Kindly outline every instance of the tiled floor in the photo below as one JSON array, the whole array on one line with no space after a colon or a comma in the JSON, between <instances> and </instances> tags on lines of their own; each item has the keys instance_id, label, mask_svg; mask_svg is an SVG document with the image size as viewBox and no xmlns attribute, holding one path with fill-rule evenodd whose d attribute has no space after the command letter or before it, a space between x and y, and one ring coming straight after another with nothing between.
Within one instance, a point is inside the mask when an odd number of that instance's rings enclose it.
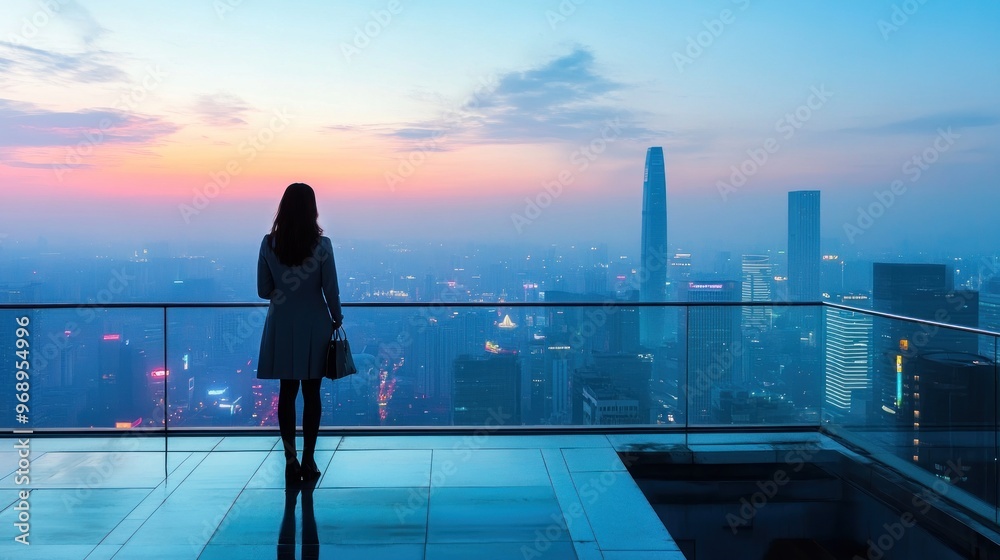
<instances>
[{"instance_id":1,"label":"tiled floor","mask_svg":"<svg viewBox=\"0 0 1000 560\"><path fill-rule=\"evenodd\" d=\"M17 490L13 439L0 440L0 526L6 534L0 542L1 559L213 559L220 558L455 559L680 560L684 558L614 451L630 441L602 435L528 436L421 435L413 436L321 437L316 458L324 475L315 485L286 490L278 437L172 437L165 453L162 439L118 438L31 439L29 510L17 509ZM30 547L15 542L17 517L28 515Z\"/></svg>"}]
</instances>

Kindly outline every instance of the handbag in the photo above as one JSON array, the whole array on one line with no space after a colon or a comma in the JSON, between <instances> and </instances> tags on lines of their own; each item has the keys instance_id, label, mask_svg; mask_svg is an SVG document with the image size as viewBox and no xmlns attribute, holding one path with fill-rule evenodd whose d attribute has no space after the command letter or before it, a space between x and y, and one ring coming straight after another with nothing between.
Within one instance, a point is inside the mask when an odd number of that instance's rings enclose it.
<instances>
[{"instance_id":1,"label":"handbag","mask_svg":"<svg viewBox=\"0 0 1000 560\"><path fill-rule=\"evenodd\" d=\"M341 326L334 334L329 344L327 353L325 377L335 380L357 372L346 334Z\"/></svg>"}]
</instances>

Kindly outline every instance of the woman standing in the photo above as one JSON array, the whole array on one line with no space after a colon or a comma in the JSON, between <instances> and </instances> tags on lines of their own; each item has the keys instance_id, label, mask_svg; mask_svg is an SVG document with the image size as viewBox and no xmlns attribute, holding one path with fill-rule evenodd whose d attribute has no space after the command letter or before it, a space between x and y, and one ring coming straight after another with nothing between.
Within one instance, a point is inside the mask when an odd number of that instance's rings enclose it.
<instances>
[{"instance_id":1,"label":"woman standing","mask_svg":"<svg viewBox=\"0 0 1000 560\"><path fill-rule=\"evenodd\" d=\"M270 234L264 236L259 253L257 279L259 297L270 301L262 335L257 375L261 379L279 379L278 423L286 462L285 481L316 480L320 475L314 456L321 415L320 387L324 372L327 348L333 333L343 321L332 243L317 223L318 215L315 193L311 187L302 183L288 185L280 202ZM296 457L296 424L295 403L300 385L304 401L302 420L304 443L301 465Z\"/></svg>"}]
</instances>

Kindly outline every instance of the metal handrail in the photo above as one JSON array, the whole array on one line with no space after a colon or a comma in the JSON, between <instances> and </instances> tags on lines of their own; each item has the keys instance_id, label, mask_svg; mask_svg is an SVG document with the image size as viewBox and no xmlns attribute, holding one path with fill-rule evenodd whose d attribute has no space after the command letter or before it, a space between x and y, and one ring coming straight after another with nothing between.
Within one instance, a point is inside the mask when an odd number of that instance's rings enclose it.
<instances>
[{"instance_id":1,"label":"metal handrail","mask_svg":"<svg viewBox=\"0 0 1000 560\"><path fill-rule=\"evenodd\" d=\"M343 302L341 307L354 308L418 308L437 307L460 308L493 308L497 307L512 308L555 307L761 307L814 307L822 305L824 302L639 302L620 300L608 300L606 301L572 302L445 302L441 301L419 302ZM49 309L71 309L75 308L98 309L132 308L137 309L188 308L248 308L267 307L269 302L110 302L106 303L46 303L22 304L0 303L0 310Z\"/></svg>"},{"instance_id":2,"label":"metal handrail","mask_svg":"<svg viewBox=\"0 0 1000 560\"><path fill-rule=\"evenodd\" d=\"M853 312L895 320L930 326L974 334L995 337L1000 337L1000 333L985 330L976 328L910 317L867 309L859 308L838 304L823 302L822 305L835 309Z\"/></svg>"},{"instance_id":3,"label":"metal handrail","mask_svg":"<svg viewBox=\"0 0 1000 560\"><path fill-rule=\"evenodd\" d=\"M824 307L906 322L986 336L1000 337L1000 333L977 328L934 321L822 301L812 302L769 301L763 302L641 302L616 300L580 302L445 302L441 301L419 302L344 302L341 307L362 309L381 308L419 309L424 308L574 308L640 308L651 307L674 308L723 307ZM268 308L269 302L110 302L106 303L46 303L24 304L0 303L0 310L99 309L215 309Z\"/></svg>"}]
</instances>

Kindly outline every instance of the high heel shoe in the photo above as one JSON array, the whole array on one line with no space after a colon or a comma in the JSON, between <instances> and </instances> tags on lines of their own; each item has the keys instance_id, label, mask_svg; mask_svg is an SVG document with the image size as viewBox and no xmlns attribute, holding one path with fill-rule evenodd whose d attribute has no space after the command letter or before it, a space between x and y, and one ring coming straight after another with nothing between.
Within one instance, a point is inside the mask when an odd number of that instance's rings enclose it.
<instances>
[{"instance_id":1,"label":"high heel shoe","mask_svg":"<svg viewBox=\"0 0 1000 560\"><path fill-rule=\"evenodd\" d=\"M301 469L301 476L303 481L311 481L318 480L321 474L314 460L304 460Z\"/></svg>"},{"instance_id":2,"label":"high heel shoe","mask_svg":"<svg viewBox=\"0 0 1000 560\"><path fill-rule=\"evenodd\" d=\"M291 483L300 482L302 475L302 468L295 457L286 460L285 473L285 478L286 482Z\"/></svg>"}]
</instances>

